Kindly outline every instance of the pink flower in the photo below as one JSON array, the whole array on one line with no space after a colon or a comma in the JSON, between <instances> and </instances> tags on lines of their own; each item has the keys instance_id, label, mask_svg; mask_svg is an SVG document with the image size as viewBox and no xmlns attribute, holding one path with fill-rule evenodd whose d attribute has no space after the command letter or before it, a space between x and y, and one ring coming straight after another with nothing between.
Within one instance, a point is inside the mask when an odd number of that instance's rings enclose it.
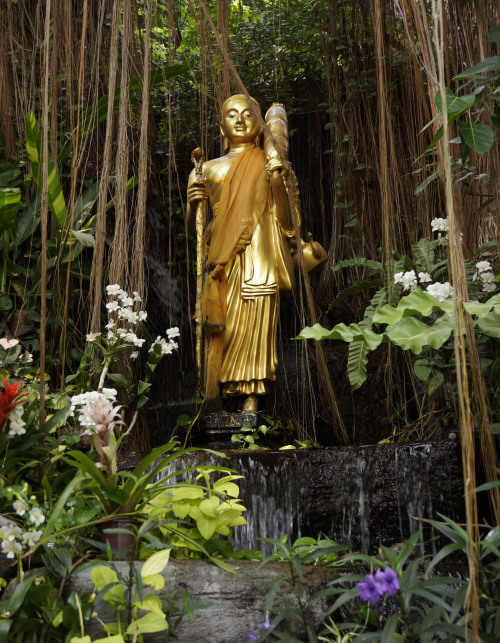
<instances>
[{"instance_id":1,"label":"pink flower","mask_svg":"<svg viewBox=\"0 0 500 643\"><path fill-rule=\"evenodd\" d=\"M84 432L87 434L95 434L99 436L105 445L109 444L109 438L116 424L123 424L122 416L117 413L121 409L121 405L113 407L111 402L104 394L100 394L97 400L88 403L85 408L79 410L82 415L81 424L85 424L89 427L89 431Z\"/></svg>"}]
</instances>

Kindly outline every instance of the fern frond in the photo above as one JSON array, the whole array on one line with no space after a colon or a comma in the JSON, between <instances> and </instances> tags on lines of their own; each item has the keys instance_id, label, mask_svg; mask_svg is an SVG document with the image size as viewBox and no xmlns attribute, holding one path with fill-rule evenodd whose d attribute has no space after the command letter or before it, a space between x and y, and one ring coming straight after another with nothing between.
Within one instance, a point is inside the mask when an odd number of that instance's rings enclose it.
<instances>
[{"instance_id":1,"label":"fern frond","mask_svg":"<svg viewBox=\"0 0 500 643\"><path fill-rule=\"evenodd\" d=\"M423 271L430 272L432 271L434 260L434 250L432 242L425 238L421 238L416 245L415 243L412 247L417 263L422 269Z\"/></svg>"},{"instance_id":2,"label":"fern frond","mask_svg":"<svg viewBox=\"0 0 500 643\"><path fill-rule=\"evenodd\" d=\"M380 279L374 279L368 280L357 281L347 288L341 291L334 300L328 307L327 312L329 312L335 307L344 299L365 289L379 287L384 285L384 281Z\"/></svg>"},{"instance_id":3,"label":"fern frond","mask_svg":"<svg viewBox=\"0 0 500 643\"><path fill-rule=\"evenodd\" d=\"M361 387L367 378L367 365L369 349L366 342L361 340L351 341L349 345L348 354L348 376L351 386L351 390L353 391Z\"/></svg>"},{"instance_id":4,"label":"fern frond","mask_svg":"<svg viewBox=\"0 0 500 643\"><path fill-rule=\"evenodd\" d=\"M380 308L387 304L387 292L385 288L380 288L371 300L364 313L363 320L359 324L360 327L371 327L372 323L373 317L378 310Z\"/></svg>"},{"instance_id":5,"label":"fern frond","mask_svg":"<svg viewBox=\"0 0 500 643\"><path fill-rule=\"evenodd\" d=\"M360 256L350 259L342 260L337 263L332 269L334 272L347 267L363 267L380 272L383 270L383 266L381 262L374 261Z\"/></svg>"}]
</instances>

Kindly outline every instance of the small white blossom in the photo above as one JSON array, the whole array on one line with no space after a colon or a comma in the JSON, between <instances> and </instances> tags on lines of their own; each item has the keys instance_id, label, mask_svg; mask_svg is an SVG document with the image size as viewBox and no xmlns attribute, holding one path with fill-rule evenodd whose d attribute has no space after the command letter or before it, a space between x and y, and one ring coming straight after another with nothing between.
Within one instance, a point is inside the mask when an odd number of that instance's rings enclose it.
<instances>
[{"instance_id":1,"label":"small white blossom","mask_svg":"<svg viewBox=\"0 0 500 643\"><path fill-rule=\"evenodd\" d=\"M103 387L101 392L110 400L115 400L117 395L117 390L114 388L107 388Z\"/></svg>"},{"instance_id":2,"label":"small white blossom","mask_svg":"<svg viewBox=\"0 0 500 643\"><path fill-rule=\"evenodd\" d=\"M121 287L117 284L112 284L114 285L109 285L106 287L106 291L108 295L115 295L120 293L121 291Z\"/></svg>"},{"instance_id":3,"label":"small white blossom","mask_svg":"<svg viewBox=\"0 0 500 643\"><path fill-rule=\"evenodd\" d=\"M175 327L167 329L166 333L169 340L173 339L179 336L180 334L179 329L178 327Z\"/></svg>"},{"instance_id":4,"label":"small white blossom","mask_svg":"<svg viewBox=\"0 0 500 643\"><path fill-rule=\"evenodd\" d=\"M402 283L404 291L409 290L414 290L417 286L417 280L416 275L414 270L410 270L412 271L405 272L402 277L400 282Z\"/></svg>"},{"instance_id":5,"label":"small white blossom","mask_svg":"<svg viewBox=\"0 0 500 643\"><path fill-rule=\"evenodd\" d=\"M112 330L116 325L116 322L112 320L111 320L106 324L105 328L108 330Z\"/></svg>"},{"instance_id":6,"label":"small white blossom","mask_svg":"<svg viewBox=\"0 0 500 643\"><path fill-rule=\"evenodd\" d=\"M22 534L22 539L23 543L28 545L30 548L34 547L41 538L43 534L43 530L34 530L32 531L28 531Z\"/></svg>"},{"instance_id":7,"label":"small white blossom","mask_svg":"<svg viewBox=\"0 0 500 643\"><path fill-rule=\"evenodd\" d=\"M483 283L482 287L482 291L485 292L494 292L496 289L496 285L493 283Z\"/></svg>"},{"instance_id":8,"label":"small white blossom","mask_svg":"<svg viewBox=\"0 0 500 643\"><path fill-rule=\"evenodd\" d=\"M443 301L448 298L452 297L453 293L453 288L449 282L442 283L438 283L433 284L429 285L426 290L432 296L436 298L440 301Z\"/></svg>"},{"instance_id":9,"label":"small white blossom","mask_svg":"<svg viewBox=\"0 0 500 643\"><path fill-rule=\"evenodd\" d=\"M141 302L142 300L138 292L134 291L133 290L133 295L135 303L136 302Z\"/></svg>"},{"instance_id":10,"label":"small white blossom","mask_svg":"<svg viewBox=\"0 0 500 643\"><path fill-rule=\"evenodd\" d=\"M484 272L480 275L481 281L482 279L483 284L488 283L494 283L495 281L495 276L493 272Z\"/></svg>"},{"instance_id":11,"label":"small white blossom","mask_svg":"<svg viewBox=\"0 0 500 643\"><path fill-rule=\"evenodd\" d=\"M30 506L24 499L18 499L13 503L13 507L17 515L22 516L29 510Z\"/></svg>"},{"instance_id":12,"label":"small white blossom","mask_svg":"<svg viewBox=\"0 0 500 643\"><path fill-rule=\"evenodd\" d=\"M431 221L431 225L432 231L449 232L449 223L447 219L445 218L436 218Z\"/></svg>"},{"instance_id":13,"label":"small white blossom","mask_svg":"<svg viewBox=\"0 0 500 643\"><path fill-rule=\"evenodd\" d=\"M476 268L478 272L478 273L482 273L487 272L492 270L492 267L489 261L485 260L476 263Z\"/></svg>"},{"instance_id":14,"label":"small white blossom","mask_svg":"<svg viewBox=\"0 0 500 643\"><path fill-rule=\"evenodd\" d=\"M126 295L121 298L122 304L124 307L128 308L133 306L134 300L125 293L123 294Z\"/></svg>"},{"instance_id":15,"label":"small white blossom","mask_svg":"<svg viewBox=\"0 0 500 643\"><path fill-rule=\"evenodd\" d=\"M122 308L118 311L118 315L119 319L124 319L130 323L133 324L137 324L139 320L139 318L138 314L134 312L129 308Z\"/></svg>"},{"instance_id":16,"label":"small white blossom","mask_svg":"<svg viewBox=\"0 0 500 643\"><path fill-rule=\"evenodd\" d=\"M90 343L94 342L100 335L99 331L95 333L90 333L86 335L86 341Z\"/></svg>"},{"instance_id":17,"label":"small white blossom","mask_svg":"<svg viewBox=\"0 0 500 643\"><path fill-rule=\"evenodd\" d=\"M133 351L132 353L131 351L130 358L133 360L137 359L139 352L137 351Z\"/></svg>"},{"instance_id":18,"label":"small white blossom","mask_svg":"<svg viewBox=\"0 0 500 643\"><path fill-rule=\"evenodd\" d=\"M143 322L141 321L146 321L147 317L147 312L143 311L139 311L138 314L138 321Z\"/></svg>"},{"instance_id":19,"label":"small white blossom","mask_svg":"<svg viewBox=\"0 0 500 643\"><path fill-rule=\"evenodd\" d=\"M106 307L108 311L109 312L113 312L119 309L119 305L118 302L114 301L113 301L106 303Z\"/></svg>"},{"instance_id":20,"label":"small white blossom","mask_svg":"<svg viewBox=\"0 0 500 643\"><path fill-rule=\"evenodd\" d=\"M432 281L432 279L429 273L427 272L419 272L418 275L419 281L422 283L427 283Z\"/></svg>"},{"instance_id":21,"label":"small white blossom","mask_svg":"<svg viewBox=\"0 0 500 643\"><path fill-rule=\"evenodd\" d=\"M2 551L6 556L8 558L14 558L22 552L22 547L20 543L16 541L3 540L1 545Z\"/></svg>"},{"instance_id":22,"label":"small white blossom","mask_svg":"<svg viewBox=\"0 0 500 643\"><path fill-rule=\"evenodd\" d=\"M26 428L25 430L26 423L22 420L23 410L21 406L17 406L12 412L9 418L9 435L22 435L26 433Z\"/></svg>"},{"instance_id":23,"label":"small white blossom","mask_svg":"<svg viewBox=\"0 0 500 643\"><path fill-rule=\"evenodd\" d=\"M12 523L8 523L8 524L0 529L0 537L5 541L14 541L21 537L22 531L19 526Z\"/></svg>"},{"instance_id":24,"label":"small white blossom","mask_svg":"<svg viewBox=\"0 0 500 643\"><path fill-rule=\"evenodd\" d=\"M37 507L33 507L29 512L29 519L37 526L39 526L45 522L45 517L41 509Z\"/></svg>"}]
</instances>

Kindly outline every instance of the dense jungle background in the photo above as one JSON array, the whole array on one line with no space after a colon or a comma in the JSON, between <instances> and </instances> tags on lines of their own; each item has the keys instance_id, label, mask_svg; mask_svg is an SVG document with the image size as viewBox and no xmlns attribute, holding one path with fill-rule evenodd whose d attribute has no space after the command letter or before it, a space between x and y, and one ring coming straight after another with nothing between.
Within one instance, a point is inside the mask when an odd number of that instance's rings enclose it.
<instances>
[{"instance_id":1,"label":"dense jungle background","mask_svg":"<svg viewBox=\"0 0 500 643\"><path fill-rule=\"evenodd\" d=\"M438 168L439 117L442 101L436 96L433 3L414 0L37 0L2 0L0 7L0 203L3 209L0 266L0 306L3 334L19 339L33 353L40 379L62 389L66 378L78 370L87 333L98 331L105 308L105 285L116 283L146 299L151 337L177 325L181 331L178 354L158 369L149 402L136 428L134 449L161 442L174 427L177 414L195 410L195 242L185 231L185 195L193 147L202 146L208 159L222 153L218 117L223 100L245 87L266 111L276 100L287 107L291 133L291 159L301 190L303 239L309 230L328 251L328 264L310 280L302 277L293 298L281 302L279 382L267 410L300 440L317 439L324 444L365 444L387 439L421 439L445 435L458 424L451 341L437 356L429 348L416 370L415 355L383 343L370 358L362 346L358 355L344 342L290 341L305 326L320 322L325 327L362 320L370 300L383 290L386 302L393 303L393 272L408 269L419 259L418 240L433 239L431 220L446 216L443 175ZM500 56L498 1L494 0L444 2L444 51L446 86L465 101L459 109L449 106L455 215L463 235L462 250L472 276L477 259L497 261L500 202L498 64L492 63L466 78L456 78L477 64ZM500 357L484 342L482 358L493 423L498 422ZM368 381L356 380L354 360L361 370L368 369Z\"/></svg>"}]
</instances>

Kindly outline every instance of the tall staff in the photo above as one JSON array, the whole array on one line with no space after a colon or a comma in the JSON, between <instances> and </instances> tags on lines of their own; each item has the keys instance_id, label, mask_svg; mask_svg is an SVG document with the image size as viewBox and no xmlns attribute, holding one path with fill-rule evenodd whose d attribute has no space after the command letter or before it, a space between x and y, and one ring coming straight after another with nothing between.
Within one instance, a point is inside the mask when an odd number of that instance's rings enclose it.
<instances>
[{"instance_id":1,"label":"tall staff","mask_svg":"<svg viewBox=\"0 0 500 643\"><path fill-rule=\"evenodd\" d=\"M202 387L202 351L203 331L201 306L203 287L203 237L206 214L206 200L199 200L196 205L196 225L197 247L197 277L196 300L195 314L196 328L196 357L197 379L197 390L201 393ZM206 188L206 182L202 175L203 165L205 158L203 150L199 147L192 151L191 160L195 167L195 179L192 186Z\"/></svg>"}]
</instances>

